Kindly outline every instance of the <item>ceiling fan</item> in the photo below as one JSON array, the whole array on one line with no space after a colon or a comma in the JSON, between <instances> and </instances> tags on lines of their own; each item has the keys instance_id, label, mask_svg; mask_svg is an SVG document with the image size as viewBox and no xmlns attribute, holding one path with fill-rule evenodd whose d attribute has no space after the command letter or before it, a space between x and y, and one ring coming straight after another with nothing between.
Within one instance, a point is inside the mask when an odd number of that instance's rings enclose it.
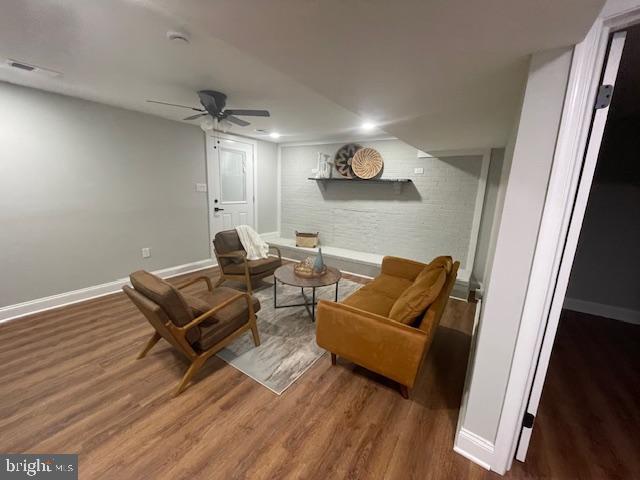
<instances>
[{"instance_id":1,"label":"ceiling fan","mask_svg":"<svg viewBox=\"0 0 640 480\"><path fill-rule=\"evenodd\" d=\"M227 97L224 93L210 90L202 90L197 92L200 102L204 108L199 108L153 100L147 100L147 102L179 107L193 110L199 112L182 120L189 121L205 116L210 115L219 121L226 120L242 127L250 125L250 123L236 116L249 116L270 117L269 111L265 110L235 109L224 109Z\"/></svg>"}]
</instances>

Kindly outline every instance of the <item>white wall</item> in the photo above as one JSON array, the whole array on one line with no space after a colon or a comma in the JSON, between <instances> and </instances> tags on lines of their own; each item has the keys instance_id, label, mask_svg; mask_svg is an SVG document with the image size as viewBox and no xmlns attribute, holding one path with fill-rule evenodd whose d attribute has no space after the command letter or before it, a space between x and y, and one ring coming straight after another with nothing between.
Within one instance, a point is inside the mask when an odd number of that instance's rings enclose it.
<instances>
[{"instance_id":1,"label":"white wall","mask_svg":"<svg viewBox=\"0 0 640 480\"><path fill-rule=\"evenodd\" d=\"M292 239L295 230L320 232L321 242L326 245L385 255L395 255L426 261L440 254L450 254L461 261L463 268L467 267L467 256L471 238L471 230L482 163L482 156L434 158L418 158L416 149L398 140L358 142L380 151L385 163L383 178L411 178L414 183L405 185L401 194L394 194L392 186L383 184L328 184L324 192L315 181L307 180L316 164L318 151L333 155L342 144L299 146L283 146L281 156L281 181L282 187L281 236ZM424 167L424 175L413 174L416 167Z\"/></svg>"},{"instance_id":2,"label":"white wall","mask_svg":"<svg viewBox=\"0 0 640 480\"><path fill-rule=\"evenodd\" d=\"M139 268L154 270L209 259L206 194L195 192L195 182L206 182L204 133L196 127L143 114L0 82L0 307L119 279ZM150 247L152 256L146 260L141 257L141 247Z\"/></svg>"},{"instance_id":3,"label":"white wall","mask_svg":"<svg viewBox=\"0 0 640 480\"><path fill-rule=\"evenodd\" d=\"M269 233L278 231L277 218L278 214L277 190L278 186L277 179L277 144L265 141L257 141L257 175L256 182L257 186L258 218L256 229L259 233Z\"/></svg>"},{"instance_id":4,"label":"white wall","mask_svg":"<svg viewBox=\"0 0 640 480\"><path fill-rule=\"evenodd\" d=\"M571 51L567 48L532 55L521 112L516 123L518 127L512 155L507 147L506 162L510 163L508 181L495 244L495 250L490 266L490 276L480 319L475 355L471 362L470 379L462 426L467 435L461 440L457 439L457 447L467 451L474 449L473 456L482 457L490 465L493 445L500 417L519 325L551 167L571 59Z\"/></svg>"},{"instance_id":5,"label":"white wall","mask_svg":"<svg viewBox=\"0 0 640 480\"><path fill-rule=\"evenodd\" d=\"M476 250L476 255L471 278L473 287L483 287L487 277L487 266L488 256L496 215L501 213L501 207L498 202L501 192L506 186L506 175L503 181L503 170L505 166L505 149L492 149L491 153L489 170L487 177L484 201L480 226Z\"/></svg>"}]
</instances>

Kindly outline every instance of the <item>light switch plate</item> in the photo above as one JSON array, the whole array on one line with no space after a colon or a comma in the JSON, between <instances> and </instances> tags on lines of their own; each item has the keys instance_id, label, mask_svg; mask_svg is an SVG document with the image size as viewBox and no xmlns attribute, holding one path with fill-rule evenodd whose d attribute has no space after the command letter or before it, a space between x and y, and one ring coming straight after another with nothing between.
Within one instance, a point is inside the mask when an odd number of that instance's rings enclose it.
<instances>
[{"instance_id":1,"label":"light switch plate","mask_svg":"<svg viewBox=\"0 0 640 480\"><path fill-rule=\"evenodd\" d=\"M196 192L207 192L207 184L205 183L197 183L196 182L195 187Z\"/></svg>"},{"instance_id":2,"label":"light switch plate","mask_svg":"<svg viewBox=\"0 0 640 480\"><path fill-rule=\"evenodd\" d=\"M144 258L148 258L151 256L150 249L149 247L144 247L146 248L142 248L142 257Z\"/></svg>"},{"instance_id":3,"label":"light switch plate","mask_svg":"<svg viewBox=\"0 0 640 480\"><path fill-rule=\"evenodd\" d=\"M414 174L424 175L424 168L422 167L418 167L414 168Z\"/></svg>"}]
</instances>

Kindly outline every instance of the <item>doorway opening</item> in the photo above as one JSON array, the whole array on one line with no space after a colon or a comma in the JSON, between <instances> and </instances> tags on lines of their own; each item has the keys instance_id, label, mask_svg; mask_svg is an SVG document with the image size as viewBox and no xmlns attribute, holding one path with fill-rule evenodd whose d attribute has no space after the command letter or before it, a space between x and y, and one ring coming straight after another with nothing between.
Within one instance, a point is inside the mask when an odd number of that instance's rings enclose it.
<instances>
[{"instance_id":1,"label":"doorway opening","mask_svg":"<svg viewBox=\"0 0 640 480\"><path fill-rule=\"evenodd\" d=\"M549 318L528 404L516 458L527 462L517 468L526 472L552 471L560 478L640 478L640 435L640 413L636 407L640 396L640 287L636 279L640 263L640 216L637 209L640 204L640 141L640 24L612 35L588 144L584 169L594 171L593 178L581 180L570 228L578 231L575 255L566 247L561 268L570 268L569 282L559 319Z\"/></svg>"}]
</instances>

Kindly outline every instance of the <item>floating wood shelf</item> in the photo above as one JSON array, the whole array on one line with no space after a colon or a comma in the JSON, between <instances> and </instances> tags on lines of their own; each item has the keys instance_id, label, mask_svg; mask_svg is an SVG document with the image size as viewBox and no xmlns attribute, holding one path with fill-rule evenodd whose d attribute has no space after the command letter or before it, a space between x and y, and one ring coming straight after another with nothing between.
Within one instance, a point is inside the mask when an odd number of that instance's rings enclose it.
<instances>
[{"instance_id":1,"label":"floating wood shelf","mask_svg":"<svg viewBox=\"0 0 640 480\"><path fill-rule=\"evenodd\" d=\"M354 178L353 179L336 177L337 178L319 178L309 177L308 180L312 180L317 182L321 189L325 190L327 183L342 183L365 184L390 184L394 187L394 192L398 194L402 192L402 187L406 184L412 183L412 180L407 178L388 178L370 179L366 180L362 179Z\"/></svg>"}]
</instances>

